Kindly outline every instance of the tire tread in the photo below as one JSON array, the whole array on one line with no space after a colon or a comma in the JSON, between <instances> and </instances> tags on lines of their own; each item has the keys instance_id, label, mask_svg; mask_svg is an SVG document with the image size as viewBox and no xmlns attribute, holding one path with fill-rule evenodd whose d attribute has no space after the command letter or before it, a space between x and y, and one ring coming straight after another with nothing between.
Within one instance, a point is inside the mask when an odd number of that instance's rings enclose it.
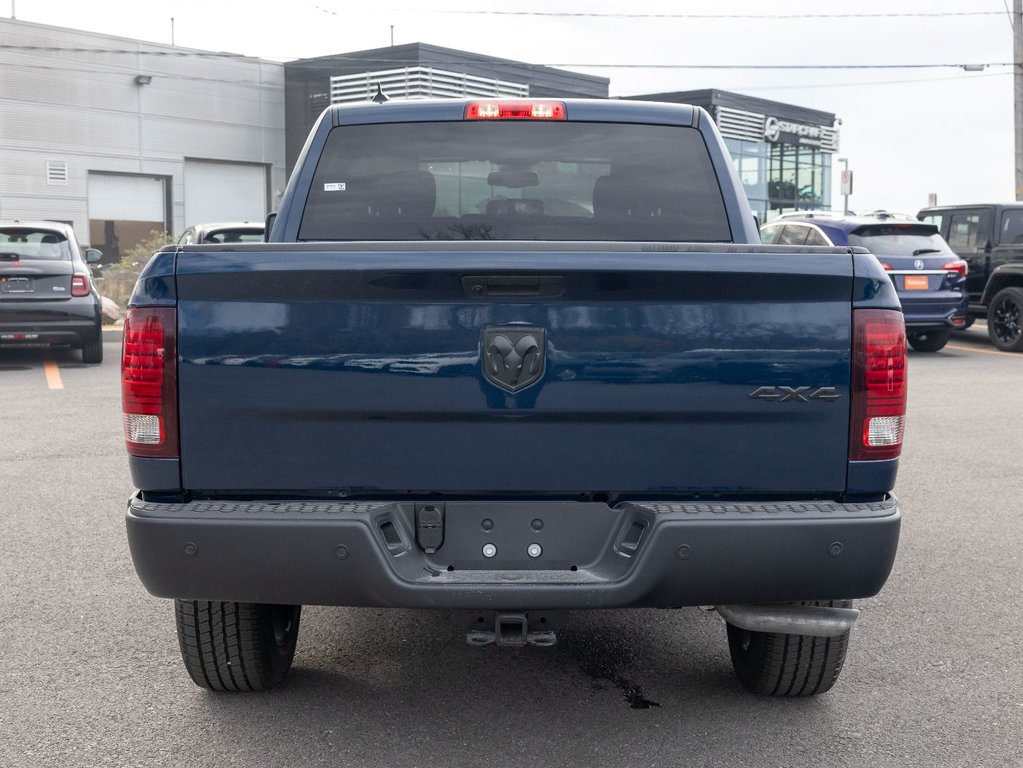
<instances>
[{"instance_id":1,"label":"tire tread","mask_svg":"<svg viewBox=\"0 0 1023 768\"><path fill-rule=\"evenodd\" d=\"M245 603L175 600L175 613L180 650L185 667L196 685L216 691L247 692L264 690L278 684L290 667L295 645L294 636L281 648L276 644L270 606ZM297 614L294 631L297 635Z\"/></svg>"},{"instance_id":2,"label":"tire tread","mask_svg":"<svg viewBox=\"0 0 1023 768\"><path fill-rule=\"evenodd\" d=\"M97 338L82 345L81 350L83 363L89 365L102 363L103 359L103 337L101 331Z\"/></svg>"},{"instance_id":3,"label":"tire tread","mask_svg":"<svg viewBox=\"0 0 1023 768\"><path fill-rule=\"evenodd\" d=\"M849 632L837 637L829 637L776 633L747 632L728 624L729 645L736 674L744 687L757 694L786 697L804 697L826 692L835 684L843 668L849 640ZM806 605L848 607L852 601L838 600L834 601L811 601L800 603ZM749 636L749 649L742 648L744 634Z\"/></svg>"}]
</instances>

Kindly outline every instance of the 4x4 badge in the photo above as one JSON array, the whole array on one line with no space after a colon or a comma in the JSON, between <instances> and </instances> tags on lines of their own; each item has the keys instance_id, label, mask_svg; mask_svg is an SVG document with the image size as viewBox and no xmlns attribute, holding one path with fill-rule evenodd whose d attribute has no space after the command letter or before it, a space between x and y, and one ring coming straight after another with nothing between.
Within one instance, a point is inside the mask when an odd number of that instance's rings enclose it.
<instances>
[{"instance_id":1,"label":"4x4 badge","mask_svg":"<svg viewBox=\"0 0 1023 768\"><path fill-rule=\"evenodd\" d=\"M779 386L763 386L751 393L748 398L776 402L808 402L815 400L830 402L838 400L841 396L834 387L821 387L816 389L806 386L793 387Z\"/></svg>"},{"instance_id":2,"label":"4x4 badge","mask_svg":"<svg viewBox=\"0 0 1023 768\"><path fill-rule=\"evenodd\" d=\"M482 329L482 360L485 377L499 387L509 392L515 393L538 381L543 374L545 366L545 330L541 328L518 326L495 326Z\"/></svg>"}]
</instances>

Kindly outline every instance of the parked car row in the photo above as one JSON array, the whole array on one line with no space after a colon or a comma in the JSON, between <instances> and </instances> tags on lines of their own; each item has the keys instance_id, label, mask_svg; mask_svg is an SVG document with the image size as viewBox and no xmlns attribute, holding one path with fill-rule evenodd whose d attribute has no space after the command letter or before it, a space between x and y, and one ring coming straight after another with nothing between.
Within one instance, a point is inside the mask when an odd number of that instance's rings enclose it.
<instances>
[{"instance_id":1,"label":"parked car row","mask_svg":"<svg viewBox=\"0 0 1023 768\"><path fill-rule=\"evenodd\" d=\"M903 304L909 344L918 351L938 351L948 342L952 330L968 328L977 319L985 319L990 340L1000 350L1023 353L1023 203L931 207L922 209L915 218L881 211L861 216L809 211L783 214L761 229L763 242L786 245L864 246L876 256L888 272Z\"/></svg>"},{"instance_id":2,"label":"parked car row","mask_svg":"<svg viewBox=\"0 0 1023 768\"><path fill-rule=\"evenodd\" d=\"M950 249L935 225L883 212L865 216L847 216L828 213L803 212L783 215L762 228L763 243L795 245L863 246L875 255L889 275L903 306L908 342L916 351L935 352L946 346L952 330L966 327L968 311L966 286L967 264Z\"/></svg>"},{"instance_id":3,"label":"parked car row","mask_svg":"<svg viewBox=\"0 0 1023 768\"><path fill-rule=\"evenodd\" d=\"M81 349L83 363L100 364L103 358L102 319L102 301L90 268L101 261L102 253L96 249L80 247L71 225L50 221L0 221L0 347L21 346L69 346ZM264 224L245 221L241 222L193 225L187 229L178 240L178 244L221 244L262 242Z\"/></svg>"},{"instance_id":4,"label":"parked car row","mask_svg":"<svg viewBox=\"0 0 1023 768\"><path fill-rule=\"evenodd\" d=\"M1023 203L933 207L921 209L917 219L881 211L861 216L812 211L785 213L760 229L763 243L785 245L863 246L876 255L893 281L905 313L908 343L919 352L936 352L947 344L952 330L968 328L977 318L986 320L989 337L996 348L1023 353ZM103 258L99 250L80 248L71 226L56 222L0 222L0 346L24 343L79 346L86 363L102 362L101 303L89 267ZM251 243L264 241L264 223L246 221L192 225L177 240L178 245Z\"/></svg>"}]
</instances>

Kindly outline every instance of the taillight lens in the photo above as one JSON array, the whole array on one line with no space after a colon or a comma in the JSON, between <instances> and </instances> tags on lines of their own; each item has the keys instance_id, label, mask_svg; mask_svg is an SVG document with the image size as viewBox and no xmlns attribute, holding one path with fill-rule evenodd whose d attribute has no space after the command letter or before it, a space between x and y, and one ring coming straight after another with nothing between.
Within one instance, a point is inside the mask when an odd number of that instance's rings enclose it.
<instances>
[{"instance_id":1,"label":"taillight lens","mask_svg":"<svg viewBox=\"0 0 1023 768\"><path fill-rule=\"evenodd\" d=\"M907 396L906 340L904 318L901 312L895 310L866 309L853 311L852 408L849 457L851 461L878 460L899 458L904 434Z\"/></svg>"},{"instance_id":2,"label":"taillight lens","mask_svg":"<svg viewBox=\"0 0 1023 768\"><path fill-rule=\"evenodd\" d=\"M879 262L883 269L887 272L893 271L893 267L889 264L885 262L881 261L882 262Z\"/></svg>"},{"instance_id":3,"label":"taillight lens","mask_svg":"<svg viewBox=\"0 0 1023 768\"><path fill-rule=\"evenodd\" d=\"M950 272L956 272L964 278L968 275L968 265L966 261L959 259L946 262L942 267L942 270Z\"/></svg>"},{"instance_id":4,"label":"taillight lens","mask_svg":"<svg viewBox=\"0 0 1023 768\"><path fill-rule=\"evenodd\" d=\"M90 287L88 277L82 274L75 274L72 276L71 295L75 297L81 297L88 296L90 292Z\"/></svg>"},{"instance_id":5,"label":"taillight lens","mask_svg":"<svg viewBox=\"0 0 1023 768\"><path fill-rule=\"evenodd\" d=\"M564 102L552 101L518 100L518 101L505 100L469 102L465 108L464 119L469 120L527 119L544 120L565 120L567 115Z\"/></svg>"},{"instance_id":6,"label":"taillight lens","mask_svg":"<svg viewBox=\"0 0 1023 768\"><path fill-rule=\"evenodd\" d=\"M121 371L122 385L122 406L127 450L130 455L143 457L178 458L177 390L176 381L176 310L172 308L129 308L124 321Z\"/></svg>"}]
</instances>

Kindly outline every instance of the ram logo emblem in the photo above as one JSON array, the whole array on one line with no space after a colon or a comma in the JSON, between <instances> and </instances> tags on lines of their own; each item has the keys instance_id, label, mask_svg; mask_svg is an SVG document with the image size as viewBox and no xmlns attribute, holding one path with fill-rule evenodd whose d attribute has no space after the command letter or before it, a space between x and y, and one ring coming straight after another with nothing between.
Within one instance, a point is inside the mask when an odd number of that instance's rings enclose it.
<instances>
[{"instance_id":1,"label":"ram logo emblem","mask_svg":"<svg viewBox=\"0 0 1023 768\"><path fill-rule=\"evenodd\" d=\"M484 373L487 379L499 387L511 393L517 392L537 382L543 374L545 366L545 330L540 328L517 326L485 327L482 339L482 354Z\"/></svg>"},{"instance_id":2,"label":"ram logo emblem","mask_svg":"<svg viewBox=\"0 0 1023 768\"><path fill-rule=\"evenodd\" d=\"M762 386L751 393L748 398L773 402L799 402L806 403L812 401L833 402L841 398L835 387L823 387L815 388L807 386L790 387L784 386Z\"/></svg>"}]
</instances>

